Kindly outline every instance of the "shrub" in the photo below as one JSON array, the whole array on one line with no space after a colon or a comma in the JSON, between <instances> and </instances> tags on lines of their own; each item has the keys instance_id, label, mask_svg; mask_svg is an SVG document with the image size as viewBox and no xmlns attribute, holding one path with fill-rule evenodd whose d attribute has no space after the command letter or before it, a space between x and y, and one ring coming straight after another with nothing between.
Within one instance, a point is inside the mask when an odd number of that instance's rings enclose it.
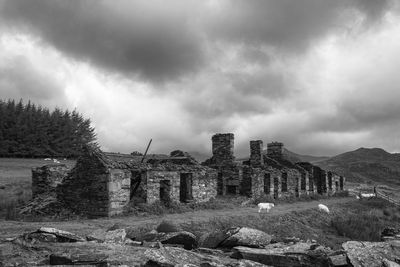
<instances>
[{"instance_id":1,"label":"shrub","mask_svg":"<svg viewBox=\"0 0 400 267\"><path fill-rule=\"evenodd\" d=\"M174 223L170 221L166 221L164 220L157 226L156 230L159 232L167 233L174 232L178 232L180 231L180 227Z\"/></svg>"},{"instance_id":2,"label":"shrub","mask_svg":"<svg viewBox=\"0 0 400 267\"><path fill-rule=\"evenodd\" d=\"M380 215L380 210L373 210L366 213L346 213L337 215L331 219L331 225L337 232L341 236L348 237L355 240L366 241L380 241L380 234L385 226L384 222L380 218L379 213Z\"/></svg>"}]
</instances>

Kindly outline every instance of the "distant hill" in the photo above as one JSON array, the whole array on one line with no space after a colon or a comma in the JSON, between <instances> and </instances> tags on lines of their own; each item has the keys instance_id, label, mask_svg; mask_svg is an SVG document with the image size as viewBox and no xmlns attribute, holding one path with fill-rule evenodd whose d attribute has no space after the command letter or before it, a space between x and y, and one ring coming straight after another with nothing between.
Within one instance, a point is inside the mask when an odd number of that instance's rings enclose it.
<instances>
[{"instance_id":1,"label":"distant hill","mask_svg":"<svg viewBox=\"0 0 400 267\"><path fill-rule=\"evenodd\" d=\"M393 184L400 185L400 154L396 153L392 154L380 148L359 148L359 149L341 154L331 158L321 161L315 162L315 164L325 169L334 171L346 177L350 181L354 182L375 183L393 185Z\"/></svg>"},{"instance_id":2,"label":"distant hill","mask_svg":"<svg viewBox=\"0 0 400 267\"><path fill-rule=\"evenodd\" d=\"M325 160L330 158L328 157L322 156L318 156L304 155L298 154L288 150L289 149L284 148L283 151L283 157L293 163L300 162L308 162L313 163ZM249 159L249 156L241 158L238 158L238 160L244 161ZM264 155L268 154L266 148L263 152Z\"/></svg>"},{"instance_id":3,"label":"distant hill","mask_svg":"<svg viewBox=\"0 0 400 267\"><path fill-rule=\"evenodd\" d=\"M299 162L308 162L313 163L329 159L329 157L322 156L318 156L304 155L298 154L290 151L285 148L284 147L283 153L284 157L288 160L294 163ZM266 151L264 151L265 153L266 155Z\"/></svg>"}]
</instances>

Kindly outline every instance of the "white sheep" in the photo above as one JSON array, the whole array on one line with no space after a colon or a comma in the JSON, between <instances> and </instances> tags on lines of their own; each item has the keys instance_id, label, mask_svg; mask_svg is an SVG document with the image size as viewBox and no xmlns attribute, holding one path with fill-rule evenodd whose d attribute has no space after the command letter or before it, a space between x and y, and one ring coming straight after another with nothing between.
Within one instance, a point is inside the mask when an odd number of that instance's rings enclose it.
<instances>
[{"instance_id":1,"label":"white sheep","mask_svg":"<svg viewBox=\"0 0 400 267\"><path fill-rule=\"evenodd\" d=\"M48 158L43 159L46 161L50 161L52 159Z\"/></svg>"},{"instance_id":2,"label":"white sheep","mask_svg":"<svg viewBox=\"0 0 400 267\"><path fill-rule=\"evenodd\" d=\"M373 193L362 193L361 196L361 198L368 198L375 197L375 194Z\"/></svg>"},{"instance_id":3,"label":"white sheep","mask_svg":"<svg viewBox=\"0 0 400 267\"><path fill-rule=\"evenodd\" d=\"M258 205L259 211L258 209L259 214L262 210L266 209L264 210L267 210L267 214L271 208L272 209L273 206L274 208L274 203L259 203Z\"/></svg>"},{"instance_id":4,"label":"white sheep","mask_svg":"<svg viewBox=\"0 0 400 267\"><path fill-rule=\"evenodd\" d=\"M318 208L320 211L325 211L323 212L329 213L330 212L327 206L322 204L320 204L319 203Z\"/></svg>"}]
</instances>

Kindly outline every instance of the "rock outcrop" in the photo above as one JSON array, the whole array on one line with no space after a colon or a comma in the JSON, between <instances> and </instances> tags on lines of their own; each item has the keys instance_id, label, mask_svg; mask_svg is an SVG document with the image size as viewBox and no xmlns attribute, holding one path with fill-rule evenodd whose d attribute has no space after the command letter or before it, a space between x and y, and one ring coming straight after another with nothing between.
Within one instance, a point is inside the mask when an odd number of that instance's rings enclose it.
<instances>
[{"instance_id":1,"label":"rock outcrop","mask_svg":"<svg viewBox=\"0 0 400 267\"><path fill-rule=\"evenodd\" d=\"M258 230L249 228L231 228L224 231L211 233L200 238L200 246L217 247L212 249L203 247L192 249L198 246L196 236L191 233L183 231L166 233L151 232L152 242L140 241L133 241L126 237L125 229L98 230L87 236L88 241L75 234L54 228L42 227L36 231L24 234L15 238L11 238L6 241L0 241L0 266L29 266L62 265L113 266L160 266L164 267L175 266L244 267L259 267L264 266L291 267L302 266L321 267L349 267L374 266L398 267L400 262L400 241L394 240L383 242L367 242L349 241L343 244L343 250L335 251L314 242L305 242L293 237L289 243L281 242L270 244L270 235ZM224 246L228 244L242 244L231 248Z\"/></svg>"},{"instance_id":2,"label":"rock outcrop","mask_svg":"<svg viewBox=\"0 0 400 267\"><path fill-rule=\"evenodd\" d=\"M289 245L282 243L277 243L269 245L262 249L245 247L243 246L235 247L233 257L240 259L245 259L255 261L263 264L281 267L322 266L329 266L329 254L333 252L328 248L312 243L300 242L295 244Z\"/></svg>"},{"instance_id":3,"label":"rock outcrop","mask_svg":"<svg viewBox=\"0 0 400 267\"><path fill-rule=\"evenodd\" d=\"M348 256L350 263L355 267L367 266L372 267L376 267L385 266L384 264L388 261L400 264L400 241L394 240L395 241L381 242L368 242L350 241L346 242L342 245Z\"/></svg>"},{"instance_id":4,"label":"rock outcrop","mask_svg":"<svg viewBox=\"0 0 400 267\"><path fill-rule=\"evenodd\" d=\"M231 248L237 246L256 247L254 248L261 247L265 246L269 244L272 240L272 236L265 233L265 232L255 229L244 227L240 228L236 228L228 230L227 234L230 236L222 242L219 246Z\"/></svg>"}]
</instances>

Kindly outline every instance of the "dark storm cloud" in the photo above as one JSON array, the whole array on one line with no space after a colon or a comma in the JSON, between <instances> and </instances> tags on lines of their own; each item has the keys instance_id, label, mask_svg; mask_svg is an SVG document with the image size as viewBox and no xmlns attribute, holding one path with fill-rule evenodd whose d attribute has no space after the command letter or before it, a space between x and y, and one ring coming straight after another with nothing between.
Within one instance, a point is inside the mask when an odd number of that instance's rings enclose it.
<instances>
[{"instance_id":1,"label":"dark storm cloud","mask_svg":"<svg viewBox=\"0 0 400 267\"><path fill-rule=\"evenodd\" d=\"M98 66L117 72L123 73L131 78L138 74L144 79L154 81L174 80L188 73L198 71L209 58L204 51L204 43L222 40L253 45L247 53L249 61L259 61L262 57L252 58L260 45L274 46L280 49L292 49L305 48L314 41L330 32L347 26L348 18L343 15L347 9L356 9L366 15L366 21L378 19L385 11L388 6L388 0L338 0L332 1L310 0L295 1L291 0L281 0L269 1L261 0L249 1L245 0L222 2L222 9L218 12L192 1L172 1L167 3L159 0L143 1L97 1L93 0L77 1L53 0L6 0L3 4L1 15L11 28L20 26L33 35L37 35L60 50L81 61L88 61Z\"/></svg>"},{"instance_id":2,"label":"dark storm cloud","mask_svg":"<svg viewBox=\"0 0 400 267\"><path fill-rule=\"evenodd\" d=\"M300 51L327 34L336 31L342 31L349 28L348 24L356 16L349 11L358 11L365 15L364 23L367 24L380 19L390 5L388 0L336 0L332 1L310 0L295 1L291 0L256 0L252 1L242 0L232 0L226 9L222 10L218 17L209 24L217 38L224 38L229 42L240 42L252 45L265 45L277 47L279 51Z\"/></svg>"},{"instance_id":3,"label":"dark storm cloud","mask_svg":"<svg viewBox=\"0 0 400 267\"><path fill-rule=\"evenodd\" d=\"M162 1L150 1L153 5L138 1L103 1L87 0L83 1L47 0L11 0L4 3L1 14L10 27L20 26L33 35L37 35L53 45L58 49L79 60L87 61L112 71L124 73L131 77L137 73L146 79L158 81L179 76L183 73L194 71L201 65L202 59L200 40L187 18L185 12L163 12L163 7L166 3Z\"/></svg>"},{"instance_id":4,"label":"dark storm cloud","mask_svg":"<svg viewBox=\"0 0 400 267\"><path fill-rule=\"evenodd\" d=\"M396 128L387 125L398 125L394 115L400 113L399 105L393 100L400 97L392 85L400 84L394 77L398 76L377 64L374 71L360 69L366 62L375 59L370 54L389 54L390 62L396 56L386 49L388 42L377 40L378 48L365 48L365 43L357 41L364 33L373 37L382 30L376 27L394 2L389 0L239 0L204 1L180 0L107 1L82 0L0 0L0 26L5 35L29 35L40 54L55 50L61 53L61 59L67 68L40 70L36 69L36 65L21 61L0 67L1 94L13 98L27 97L42 104L61 105L65 102L73 103L93 120L99 133L100 143L110 150L134 148L139 144L146 144L150 135L154 140L154 151L168 152L176 147L186 150L202 150L201 146L209 148L211 135L216 132L235 132L237 154L248 155L248 139L263 139L265 143L275 140L285 142L288 147L300 153L330 154L343 151L353 145L375 139ZM344 84L341 72L334 72L347 66L347 58L337 57L335 48L344 40L355 45L354 54L360 53L356 61L351 85L355 88L352 96L342 89L338 93L329 84ZM363 81L374 72L381 73L375 82ZM57 71L67 71L61 84L56 81ZM81 62L90 62L90 67L79 68ZM330 36L340 41L326 44ZM338 48L339 54L346 51L346 45ZM399 69L399 64L393 64L387 68ZM74 72L68 73L68 68L80 71ZM33 60L43 58L32 56ZM394 139L392 131L388 136Z\"/></svg>"},{"instance_id":5,"label":"dark storm cloud","mask_svg":"<svg viewBox=\"0 0 400 267\"><path fill-rule=\"evenodd\" d=\"M4 67L0 65L0 94L2 99L19 99L21 98L26 101L30 100L35 103L44 105L49 107L60 106L65 106L64 96L64 92L61 84L47 74L39 70L27 59L22 56L19 56L7 61Z\"/></svg>"}]
</instances>

